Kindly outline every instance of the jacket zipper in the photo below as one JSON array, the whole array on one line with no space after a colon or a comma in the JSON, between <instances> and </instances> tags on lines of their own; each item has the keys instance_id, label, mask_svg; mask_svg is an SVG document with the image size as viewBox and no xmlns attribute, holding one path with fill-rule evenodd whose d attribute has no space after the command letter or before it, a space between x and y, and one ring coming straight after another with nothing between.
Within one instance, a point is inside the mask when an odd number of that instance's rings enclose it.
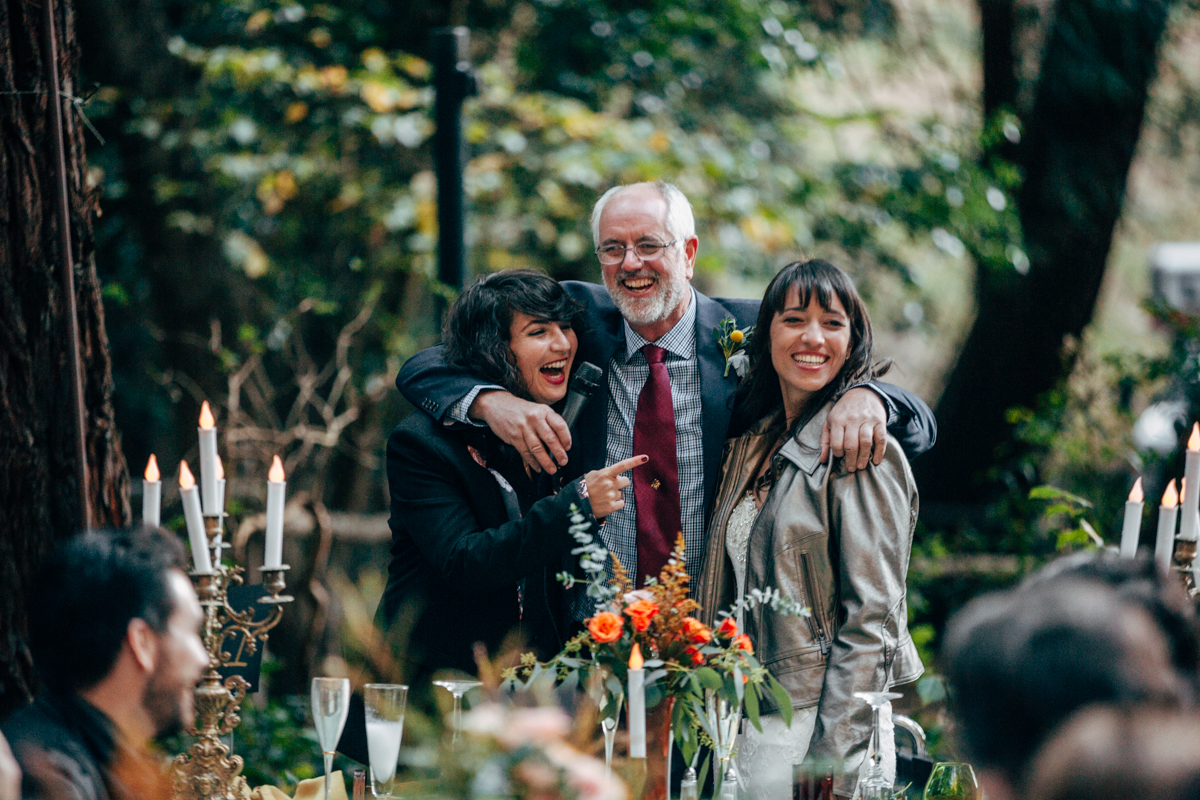
<instances>
[{"instance_id":1,"label":"jacket zipper","mask_svg":"<svg viewBox=\"0 0 1200 800\"><path fill-rule=\"evenodd\" d=\"M800 556L802 565L803 577L810 602L813 607L809 619L810 628L817 639L822 655L828 657L831 647L822 623L816 601L815 583L811 571L809 558L807 551L801 551Z\"/></svg>"}]
</instances>

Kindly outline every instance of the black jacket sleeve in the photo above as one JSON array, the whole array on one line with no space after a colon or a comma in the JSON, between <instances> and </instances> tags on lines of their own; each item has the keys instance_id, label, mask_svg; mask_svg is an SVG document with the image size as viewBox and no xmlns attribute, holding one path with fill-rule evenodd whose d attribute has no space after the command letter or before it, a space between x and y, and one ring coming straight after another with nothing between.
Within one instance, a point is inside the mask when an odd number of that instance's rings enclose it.
<instances>
[{"instance_id":1,"label":"black jacket sleeve","mask_svg":"<svg viewBox=\"0 0 1200 800\"><path fill-rule=\"evenodd\" d=\"M387 466L391 499L391 526L395 535L407 535L436 573L455 589L482 590L513 584L548 564L555 563L576 544L568 532L572 503L590 519L590 503L582 493L580 479L566 485L558 493L535 502L521 519L489 527L479 520L470 500L473 492L494 492L498 489L465 476L462 465L452 463L438 448L432 448L411 431L400 427L389 437ZM479 481L494 482L494 477L480 470Z\"/></svg>"},{"instance_id":2,"label":"black jacket sleeve","mask_svg":"<svg viewBox=\"0 0 1200 800\"><path fill-rule=\"evenodd\" d=\"M896 438L905 454L910 461L929 450L935 444L937 428L933 412L923 400L914 394L895 385L876 381L870 384L871 388L887 396L896 410L896 418L888 427L888 433Z\"/></svg>"},{"instance_id":3,"label":"black jacket sleeve","mask_svg":"<svg viewBox=\"0 0 1200 800\"><path fill-rule=\"evenodd\" d=\"M476 386L489 383L464 369L447 365L443 357L444 349L442 345L437 345L421 351L408 360L401 369L396 379L397 387L403 396L416 408L437 420L441 421L451 406L464 397Z\"/></svg>"}]
</instances>

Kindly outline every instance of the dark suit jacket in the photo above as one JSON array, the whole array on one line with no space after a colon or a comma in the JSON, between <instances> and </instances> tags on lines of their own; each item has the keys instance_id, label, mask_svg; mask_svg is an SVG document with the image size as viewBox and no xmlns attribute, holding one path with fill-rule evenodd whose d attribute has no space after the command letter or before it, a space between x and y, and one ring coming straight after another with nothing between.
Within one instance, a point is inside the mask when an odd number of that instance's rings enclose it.
<instances>
[{"instance_id":1,"label":"dark suit jacket","mask_svg":"<svg viewBox=\"0 0 1200 800\"><path fill-rule=\"evenodd\" d=\"M391 502L392 555L387 585L377 615L385 627L395 618L413 623L406 653L411 682L419 682L438 668L455 668L474 675L473 643L482 641L493 656L511 630L520 626L527 644L547 658L562 648L562 592L552 573L575 544L568 531L571 504L590 516L590 507L575 481L551 495L547 482L528 478L516 453L485 429L449 428L423 414L412 414L393 431L388 441L387 464ZM501 473L515 490L523 513L520 519L510 520L500 486L492 474L472 458L467 445L475 446L489 467Z\"/></svg>"},{"instance_id":2,"label":"dark suit jacket","mask_svg":"<svg viewBox=\"0 0 1200 800\"><path fill-rule=\"evenodd\" d=\"M696 335L703 403L704 508L710 504L731 417L730 399L738 380L733 370L724 378L725 360L713 331L723 318L733 317L740 329L755 323L760 305L759 300L711 299L696 291ZM397 377L397 386L406 399L435 419L442 419L449 408L482 381L465 371L445 365L440 346L420 352L406 363ZM585 328L578 332L579 344L576 363L588 361L605 370L612 356L625 347L623 319L604 286L596 284L568 281L562 284L569 294L586 305ZM606 465L606 424L608 389L605 379L583 409L580 420L591 420L593 424L578 424L572 432L573 444L564 476L574 477ZM911 459L933 446L936 429L933 414L917 396L889 384L877 383L872 386L887 395L897 409L897 418L888 429Z\"/></svg>"}]
</instances>

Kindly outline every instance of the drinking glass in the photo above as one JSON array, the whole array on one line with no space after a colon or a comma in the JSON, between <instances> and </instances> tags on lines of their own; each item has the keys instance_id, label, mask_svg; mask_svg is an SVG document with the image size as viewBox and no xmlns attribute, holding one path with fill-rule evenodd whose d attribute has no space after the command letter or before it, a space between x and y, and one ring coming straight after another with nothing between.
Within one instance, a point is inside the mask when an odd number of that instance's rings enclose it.
<instances>
[{"instance_id":1,"label":"drinking glass","mask_svg":"<svg viewBox=\"0 0 1200 800\"><path fill-rule=\"evenodd\" d=\"M981 794L972 768L969 764L960 762L943 762L935 765L924 791L924 800L981 800Z\"/></svg>"},{"instance_id":2,"label":"drinking glass","mask_svg":"<svg viewBox=\"0 0 1200 800\"><path fill-rule=\"evenodd\" d=\"M894 793L891 782L887 780L882 768L881 712L890 700L900 698L902 694L890 692L855 692L854 696L868 704L873 712L873 726L870 756L870 765L865 776L859 781L858 794L859 800L892 800Z\"/></svg>"},{"instance_id":3,"label":"drinking glass","mask_svg":"<svg viewBox=\"0 0 1200 800\"><path fill-rule=\"evenodd\" d=\"M311 695L314 725L324 758L325 779L324 786L324 800L330 800L330 777L334 754L348 715L350 694L350 684L348 679L318 677L312 680Z\"/></svg>"},{"instance_id":4,"label":"drinking glass","mask_svg":"<svg viewBox=\"0 0 1200 800\"><path fill-rule=\"evenodd\" d=\"M611 765L614 749L616 730L621 708L624 702L624 694L622 690L613 695L608 682L609 675L605 672L599 672L589 684L589 694L598 707L598 711L601 716L600 723L605 743L605 753L606 775L611 776Z\"/></svg>"},{"instance_id":5,"label":"drinking glass","mask_svg":"<svg viewBox=\"0 0 1200 800\"><path fill-rule=\"evenodd\" d=\"M461 702L462 697L468 690L483 685L481 681L465 680L440 680L432 681L434 685L447 689L453 695L453 711L452 722L453 728L452 745L458 745L461 737L461 719L462 715Z\"/></svg>"},{"instance_id":6,"label":"drinking glass","mask_svg":"<svg viewBox=\"0 0 1200 800\"><path fill-rule=\"evenodd\" d=\"M365 684L364 689L364 700L372 795L377 798L395 797L393 783L396 771L402 735L408 686L393 684Z\"/></svg>"}]
</instances>

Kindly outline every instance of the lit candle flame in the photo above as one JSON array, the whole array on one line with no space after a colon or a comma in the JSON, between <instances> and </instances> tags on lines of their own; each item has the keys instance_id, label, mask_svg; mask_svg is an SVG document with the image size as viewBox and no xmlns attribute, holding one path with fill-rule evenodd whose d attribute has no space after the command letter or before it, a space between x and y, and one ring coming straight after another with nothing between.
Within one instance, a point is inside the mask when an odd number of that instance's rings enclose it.
<instances>
[{"instance_id":1,"label":"lit candle flame","mask_svg":"<svg viewBox=\"0 0 1200 800\"><path fill-rule=\"evenodd\" d=\"M644 660L641 653L639 644L634 642L628 666L632 670L639 670L643 668Z\"/></svg>"},{"instance_id":2,"label":"lit candle flame","mask_svg":"<svg viewBox=\"0 0 1200 800\"><path fill-rule=\"evenodd\" d=\"M1173 478L1169 483L1164 493L1161 505L1165 508L1173 508L1177 506L1179 498L1175 486L1175 481Z\"/></svg>"},{"instance_id":3,"label":"lit candle flame","mask_svg":"<svg viewBox=\"0 0 1200 800\"><path fill-rule=\"evenodd\" d=\"M1187 449L1194 452L1200 451L1200 423L1194 423L1187 445Z\"/></svg>"},{"instance_id":4,"label":"lit candle flame","mask_svg":"<svg viewBox=\"0 0 1200 800\"><path fill-rule=\"evenodd\" d=\"M1128 498L1129 502L1133 502L1138 503L1143 502L1144 496L1142 485L1142 478L1139 477L1132 488Z\"/></svg>"},{"instance_id":5,"label":"lit candle flame","mask_svg":"<svg viewBox=\"0 0 1200 800\"><path fill-rule=\"evenodd\" d=\"M275 454L268 476L269 481L278 483L284 481L285 475L282 463L279 456Z\"/></svg>"},{"instance_id":6,"label":"lit candle flame","mask_svg":"<svg viewBox=\"0 0 1200 800\"><path fill-rule=\"evenodd\" d=\"M210 429L214 427L215 421L208 402L207 400L203 401L199 421L199 427L203 429Z\"/></svg>"},{"instance_id":7,"label":"lit candle flame","mask_svg":"<svg viewBox=\"0 0 1200 800\"><path fill-rule=\"evenodd\" d=\"M183 490L191 489L195 487L196 483L194 476L185 461L180 461L179 487Z\"/></svg>"},{"instance_id":8,"label":"lit candle flame","mask_svg":"<svg viewBox=\"0 0 1200 800\"><path fill-rule=\"evenodd\" d=\"M144 475L145 480L151 482L158 482L161 478L160 471L154 454L151 454L148 460Z\"/></svg>"},{"instance_id":9,"label":"lit candle flame","mask_svg":"<svg viewBox=\"0 0 1200 800\"><path fill-rule=\"evenodd\" d=\"M225 479L225 475L222 462L218 454L215 464L216 470L216 478L219 480Z\"/></svg>"}]
</instances>

